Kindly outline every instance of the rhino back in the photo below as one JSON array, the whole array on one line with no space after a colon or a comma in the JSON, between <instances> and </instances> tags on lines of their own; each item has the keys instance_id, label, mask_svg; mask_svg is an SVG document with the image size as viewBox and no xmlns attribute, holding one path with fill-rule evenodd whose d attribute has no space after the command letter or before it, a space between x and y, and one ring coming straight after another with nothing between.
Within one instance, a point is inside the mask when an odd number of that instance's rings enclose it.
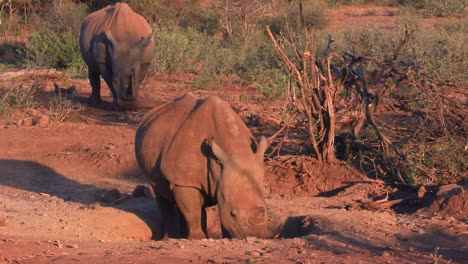
<instances>
[{"instance_id":1,"label":"rhino back","mask_svg":"<svg viewBox=\"0 0 468 264\"><path fill-rule=\"evenodd\" d=\"M155 166L169 182L171 189L174 185L194 187L214 194L214 181L208 177L208 159L202 148L205 139L213 139L226 153L252 161L253 152L251 148L253 137L244 123L226 102L215 96L211 96L203 100L189 93L171 103L150 111L143 118L137 131L136 142L137 159L148 176Z\"/></svg>"},{"instance_id":2,"label":"rhino back","mask_svg":"<svg viewBox=\"0 0 468 264\"><path fill-rule=\"evenodd\" d=\"M196 97L189 93L180 98L159 107L153 109L146 113L139 125L137 130L135 144L136 155L140 166L144 171L148 175L156 164L167 150L181 122L186 119L187 116L193 108L197 101Z\"/></svg>"},{"instance_id":3,"label":"rhino back","mask_svg":"<svg viewBox=\"0 0 468 264\"><path fill-rule=\"evenodd\" d=\"M140 15L136 13L125 3L118 3L114 5L110 5L92 13L86 17L81 28L80 41L80 46L84 59L88 65L97 62L105 62L106 51L106 47L104 32L110 31L114 37L121 45L125 45L129 47L136 46L142 38L152 34L152 29L145 19ZM143 52L143 56L142 63L149 63L152 58L152 45L149 45Z\"/></svg>"},{"instance_id":4,"label":"rhino back","mask_svg":"<svg viewBox=\"0 0 468 264\"><path fill-rule=\"evenodd\" d=\"M203 100L199 101L178 128L173 138L167 151L163 157L161 165L162 170L171 185L188 186L204 190L212 194L214 193L213 187L213 182L209 183L208 170L208 160L206 154L202 150L205 139L213 139L224 151L230 155L243 158L252 156L251 143L253 139L250 132L243 122L226 102L215 96L210 96Z\"/></svg>"}]
</instances>

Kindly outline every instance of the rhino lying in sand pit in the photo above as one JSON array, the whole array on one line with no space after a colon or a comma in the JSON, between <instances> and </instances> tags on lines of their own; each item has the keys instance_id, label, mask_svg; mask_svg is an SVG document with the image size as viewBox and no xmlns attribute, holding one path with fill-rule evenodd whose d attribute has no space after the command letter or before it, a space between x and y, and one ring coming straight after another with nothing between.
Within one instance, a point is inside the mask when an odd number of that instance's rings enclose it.
<instances>
[{"instance_id":1,"label":"rhino lying in sand pit","mask_svg":"<svg viewBox=\"0 0 468 264\"><path fill-rule=\"evenodd\" d=\"M150 26L144 18L135 12L125 3L118 3L114 5L110 5L87 16L83 22L80 34L80 49L83 58L88 67L88 76L92 89L92 93L89 99L90 104L96 104L101 102L100 91L100 76L102 76L112 92L114 107L117 109L128 107L134 107L136 101L138 89L148 70L152 59L154 55L154 48L152 30Z\"/></svg>"},{"instance_id":2,"label":"rhino lying in sand pit","mask_svg":"<svg viewBox=\"0 0 468 264\"><path fill-rule=\"evenodd\" d=\"M150 111L145 115L138 128L136 135L136 156L139 164L153 188L164 222L165 236L176 237L180 235L193 239L206 238L206 220L205 207L218 204L223 236L241 238L252 236L267 238L273 236L273 232L268 229L264 193L264 181L263 156L268 144L264 136L257 144L248 128L226 102L215 96L200 99L190 92L179 99ZM184 218L179 220L180 216L174 208L176 204ZM185 221L187 225L181 228L174 226ZM182 234L185 230L189 234Z\"/></svg>"}]
</instances>

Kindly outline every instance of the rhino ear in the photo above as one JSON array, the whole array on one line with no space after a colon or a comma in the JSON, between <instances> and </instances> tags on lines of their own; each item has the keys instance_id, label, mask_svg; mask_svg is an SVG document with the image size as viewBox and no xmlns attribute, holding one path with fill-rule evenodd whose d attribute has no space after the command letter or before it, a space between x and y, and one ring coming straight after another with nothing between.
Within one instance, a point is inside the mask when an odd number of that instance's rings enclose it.
<instances>
[{"instance_id":1,"label":"rhino ear","mask_svg":"<svg viewBox=\"0 0 468 264\"><path fill-rule=\"evenodd\" d=\"M214 140L211 140L211 148L213 153L220 162L222 164L226 164L227 160L228 162L229 157L218 145Z\"/></svg>"},{"instance_id":2,"label":"rhino ear","mask_svg":"<svg viewBox=\"0 0 468 264\"><path fill-rule=\"evenodd\" d=\"M261 136L257 144L256 154L262 161L266 150L267 149L269 144L268 143L267 139L263 136Z\"/></svg>"},{"instance_id":3,"label":"rhino ear","mask_svg":"<svg viewBox=\"0 0 468 264\"><path fill-rule=\"evenodd\" d=\"M140 51L147 47L150 44L153 37L152 33L149 34L149 35L141 39L139 43L138 44L138 50L140 50Z\"/></svg>"}]
</instances>

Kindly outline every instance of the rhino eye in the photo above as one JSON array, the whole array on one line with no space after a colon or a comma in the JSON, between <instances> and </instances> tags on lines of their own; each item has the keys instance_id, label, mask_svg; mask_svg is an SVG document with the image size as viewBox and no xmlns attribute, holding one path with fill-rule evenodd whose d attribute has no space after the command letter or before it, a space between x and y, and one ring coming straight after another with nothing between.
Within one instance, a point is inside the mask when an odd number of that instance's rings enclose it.
<instances>
[{"instance_id":1,"label":"rhino eye","mask_svg":"<svg viewBox=\"0 0 468 264\"><path fill-rule=\"evenodd\" d=\"M232 217L237 217L238 213L238 210L237 209L233 209L233 211L232 209L230 213Z\"/></svg>"}]
</instances>

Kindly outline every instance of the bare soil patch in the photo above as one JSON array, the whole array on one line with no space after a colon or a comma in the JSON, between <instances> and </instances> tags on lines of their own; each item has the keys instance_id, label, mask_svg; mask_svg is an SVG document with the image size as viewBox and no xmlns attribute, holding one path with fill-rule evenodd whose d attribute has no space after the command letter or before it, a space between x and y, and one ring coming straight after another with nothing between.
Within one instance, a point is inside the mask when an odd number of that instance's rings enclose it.
<instances>
[{"instance_id":1,"label":"bare soil patch","mask_svg":"<svg viewBox=\"0 0 468 264\"><path fill-rule=\"evenodd\" d=\"M164 261L225 263L252 262L278 263L351 262L358 261L365 263L386 262L393 263L432 262L436 253L452 263L461 263L467 260L466 250L468 246L467 221L466 214L455 217L450 211L466 208L465 197L449 196L439 204L411 214L400 214L391 209L373 210L363 209L362 204L388 190L387 184L366 177L348 164L340 163L325 165L305 156L282 156L266 160L265 187L268 193L267 202L272 220L285 223L278 239L264 240L252 238L247 240L209 239L199 241L173 240L156 241L151 239L159 236L157 227L160 218L151 195L133 195L134 188L146 184L135 162L133 146L134 134L138 122L151 105L161 104L184 93L188 88L162 88L155 85L161 82L153 79L154 89L146 89L141 109L136 112L113 112L83 104L84 110L69 121L60 123L52 122L46 127L17 125L14 114L9 120L3 120L0 132L0 249L1 261L8 263L48 263L52 261L60 263L117 261L123 263ZM253 132L271 134L272 127L262 127L268 119L265 113L274 113L250 90L228 87L210 93L218 93L240 110L249 109L247 116L259 116L262 121L252 127ZM86 80L77 80L75 85L82 85L77 96L86 98L91 90L86 87ZM252 106L238 99L245 90L251 98ZM53 83L47 83L43 99L52 96ZM294 143L287 147L294 151ZM197 92L202 96L208 92Z\"/></svg>"}]
</instances>

